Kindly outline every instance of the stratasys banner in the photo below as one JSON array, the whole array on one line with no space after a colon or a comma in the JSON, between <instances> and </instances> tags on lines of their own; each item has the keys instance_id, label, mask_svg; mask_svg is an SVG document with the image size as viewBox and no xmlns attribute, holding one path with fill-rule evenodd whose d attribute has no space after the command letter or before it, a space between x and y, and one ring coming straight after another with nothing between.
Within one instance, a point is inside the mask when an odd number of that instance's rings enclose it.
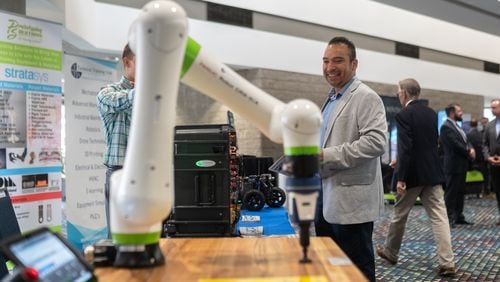
<instances>
[{"instance_id":1,"label":"stratasys banner","mask_svg":"<svg viewBox=\"0 0 500 282\"><path fill-rule=\"evenodd\" d=\"M61 25L0 12L0 187L8 189L21 231L25 232L45 225L57 230L61 228L62 223L61 202L63 181L61 176L62 166L61 141L62 43Z\"/></svg>"}]
</instances>

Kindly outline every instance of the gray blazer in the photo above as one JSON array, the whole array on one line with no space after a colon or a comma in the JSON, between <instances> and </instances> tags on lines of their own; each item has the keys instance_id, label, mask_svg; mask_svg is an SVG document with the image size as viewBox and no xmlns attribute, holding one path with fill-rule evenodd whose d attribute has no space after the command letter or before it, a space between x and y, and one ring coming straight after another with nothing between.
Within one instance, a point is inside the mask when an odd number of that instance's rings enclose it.
<instances>
[{"instance_id":1,"label":"gray blazer","mask_svg":"<svg viewBox=\"0 0 500 282\"><path fill-rule=\"evenodd\" d=\"M491 156L496 155L500 155L500 134L497 139L496 126L496 118L494 119L488 123L485 129L483 139L483 152L485 160L486 160Z\"/></svg>"},{"instance_id":2,"label":"gray blazer","mask_svg":"<svg viewBox=\"0 0 500 282\"><path fill-rule=\"evenodd\" d=\"M379 95L356 78L336 104L329 121L327 130L323 145L323 162L321 168L323 195L323 216L329 223L344 224L353 224L374 221L382 214L384 208L383 191L380 157L385 152L387 126L384 105Z\"/></svg>"}]
</instances>

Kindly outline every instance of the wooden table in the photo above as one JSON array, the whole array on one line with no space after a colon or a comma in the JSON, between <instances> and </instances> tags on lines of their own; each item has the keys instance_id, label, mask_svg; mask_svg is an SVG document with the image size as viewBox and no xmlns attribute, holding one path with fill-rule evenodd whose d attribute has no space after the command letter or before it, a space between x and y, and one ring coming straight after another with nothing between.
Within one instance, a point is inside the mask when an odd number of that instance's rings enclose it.
<instances>
[{"instance_id":1,"label":"wooden table","mask_svg":"<svg viewBox=\"0 0 500 282\"><path fill-rule=\"evenodd\" d=\"M236 238L175 238L161 239L160 245L166 260L165 265L152 268L135 269L117 268L96 268L96 274L100 281L207 281L227 282L232 281L263 281L270 282L285 281L289 282L294 281L366 281L361 272L348 260L346 256L329 237L312 237L308 253L313 263L305 264L298 263L303 254L298 238L278 237L248 238ZM293 280L285 280L284 277L293 277Z\"/></svg>"}]
</instances>

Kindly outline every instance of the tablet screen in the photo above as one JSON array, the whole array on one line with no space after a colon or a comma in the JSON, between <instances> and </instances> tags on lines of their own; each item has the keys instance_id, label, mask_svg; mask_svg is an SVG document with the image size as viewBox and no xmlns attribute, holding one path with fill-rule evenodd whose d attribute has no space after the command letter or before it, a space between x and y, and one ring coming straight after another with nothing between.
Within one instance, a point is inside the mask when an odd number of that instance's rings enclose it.
<instances>
[{"instance_id":1,"label":"tablet screen","mask_svg":"<svg viewBox=\"0 0 500 282\"><path fill-rule=\"evenodd\" d=\"M40 281L87 281L91 280L93 276L91 271L86 267L82 263L76 255L55 235L51 232L42 232L29 237L25 239L13 243L8 246L10 250L24 266L35 268L39 273L39 277Z\"/></svg>"}]
</instances>

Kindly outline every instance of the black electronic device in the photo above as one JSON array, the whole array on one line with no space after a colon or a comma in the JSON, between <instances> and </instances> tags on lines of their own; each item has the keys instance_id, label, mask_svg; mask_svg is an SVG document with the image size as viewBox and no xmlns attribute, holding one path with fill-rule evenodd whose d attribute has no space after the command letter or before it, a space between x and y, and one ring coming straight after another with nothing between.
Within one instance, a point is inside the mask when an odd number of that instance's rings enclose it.
<instances>
[{"instance_id":1,"label":"black electronic device","mask_svg":"<svg viewBox=\"0 0 500 282\"><path fill-rule=\"evenodd\" d=\"M235 224L239 217L238 194L238 162L236 138L236 132L231 124L217 124L215 125L184 125L175 127L174 146L174 170L175 176L174 203L171 215L165 224L164 233L170 237L217 236L230 236L235 233Z\"/></svg>"},{"instance_id":2,"label":"black electronic device","mask_svg":"<svg viewBox=\"0 0 500 282\"><path fill-rule=\"evenodd\" d=\"M259 169L258 158L254 155L241 155L241 160L239 169L240 173L243 177L253 175L259 175Z\"/></svg>"},{"instance_id":3,"label":"black electronic device","mask_svg":"<svg viewBox=\"0 0 500 282\"><path fill-rule=\"evenodd\" d=\"M81 254L62 237L59 234L55 233L44 227L29 233L13 237L3 241L1 245L2 251L6 257L14 262L17 268L34 268L38 273L38 281L76 281L80 282L87 281L97 281L92 268L84 259Z\"/></svg>"},{"instance_id":4,"label":"black electronic device","mask_svg":"<svg viewBox=\"0 0 500 282\"><path fill-rule=\"evenodd\" d=\"M240 174L243 176L259 175L266 174L273 174L276 178L279 171L270 170L274 165L274 161L272 157L259 157L252 155L241 155L240 169Z\"/></svg>"}]
</instances>

